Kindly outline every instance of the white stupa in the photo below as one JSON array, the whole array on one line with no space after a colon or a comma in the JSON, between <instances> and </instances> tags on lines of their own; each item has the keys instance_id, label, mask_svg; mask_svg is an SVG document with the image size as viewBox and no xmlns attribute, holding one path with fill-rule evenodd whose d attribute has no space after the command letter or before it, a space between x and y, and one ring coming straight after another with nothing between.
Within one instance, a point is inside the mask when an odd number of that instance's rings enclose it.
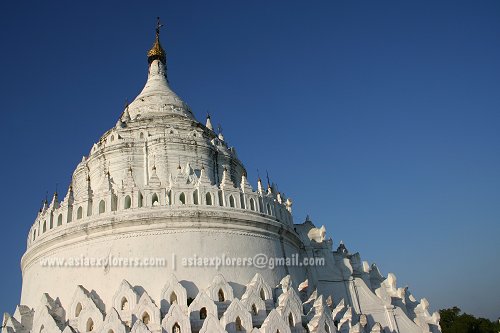
<instances>
[{"instance_id":1,"label":"white stupa","mask_svg":"<svg viewBox=\"0 0 500 333\"><path fill-rule=\"evenodd\" d=\"M333 251L333 241L326 237L325 227L316 227L309 219L295 225L292 214L292 201L270 185L264 186L259 178L255 190L246 178L245 167L221 134L215 132L208 116L205 125L197 121L190 109L171 89L167 79L166 55L160 44L158 26L153 47L148 53L148 77L145 87L130 105L126 106L117 123L99 138L74 171L69 189L61 202L57 194L43 206L29 232L26 251L21 262L23 279L21 300L13 315L4 314L2 333L21 333L100 332L104 333L243 332L281 333L294 332L397 332L406 333L439 332L439 314L429 315L427 300L416 301L406 288L398 288L394 274L384 277L375 265L362 261L358 253L350 253L342 243Z\"/></svg>"}]
</instances>

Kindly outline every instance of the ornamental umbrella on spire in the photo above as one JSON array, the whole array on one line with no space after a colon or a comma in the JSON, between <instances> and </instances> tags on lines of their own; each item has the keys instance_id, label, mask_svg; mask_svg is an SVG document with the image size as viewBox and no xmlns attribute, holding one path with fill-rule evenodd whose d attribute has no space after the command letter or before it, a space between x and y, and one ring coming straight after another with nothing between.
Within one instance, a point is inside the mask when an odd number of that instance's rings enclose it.
<instances>
[{"instance_id":1,"label":"ornamental umbrella on spire","mask_svg":"<svg viewBox=\"0 0 500 333\"><path fill-rule=\"evenodd\" d=\"M155 41L152 48L148 51L148 63L150 64L155 60L160 60L164 65L166 62L166 53L162 47L161 46L159 38L160 30L160 28L164 25L160 23L160 19L158 16L157 19L156 34Z\"/></svg>"}]
</instances>

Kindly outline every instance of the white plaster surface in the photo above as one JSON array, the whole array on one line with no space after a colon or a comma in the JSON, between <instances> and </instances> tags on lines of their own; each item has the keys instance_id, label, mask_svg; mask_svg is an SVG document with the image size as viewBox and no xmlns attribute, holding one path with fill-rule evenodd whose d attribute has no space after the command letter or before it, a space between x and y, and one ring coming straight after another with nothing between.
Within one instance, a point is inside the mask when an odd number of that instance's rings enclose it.
<instances>
[{"instance_id":1,"label":"white plaster surface","mask_svg":"<svg viewBox=\"0 0 500 333\"><path fill-rule=\"evenodd\" d=\"M125 108L117 123L100 138L77 166L66 194L62 199L57 194L43 206L28 234L26 251L21 262L23 277L21 304L12 315L4 314L2 332L163 332L186 331L199 332L306 332L306 328L311 332L439 332L439 316L428 312L428 301L417 302L407 289L397 288L395 275L382 276L377 267L362 261L359 253L350 253L342 243L335 251L324 226L318 227L308 220L295 224L292 215L292 200L271 186L265 187L259 179L254 190L246 177L246 172L234 149L228 146L221 133L215 133L209 118L205 126L196 120L188 106L172 91L166 77L166 65L157 59L149 65L146 85L136 99ZM166 265L159 267L43 267L43 259L110 258L165 258ZM196 257L254 258L261 255L271 258L296 258L295 262L261 268L251 265L224 265L220 267L184 267L182 259ZM324 258L324 266L299 265L304 258ZM202 308L209 309L201 319Z\"/></svg>"}]
</instances>

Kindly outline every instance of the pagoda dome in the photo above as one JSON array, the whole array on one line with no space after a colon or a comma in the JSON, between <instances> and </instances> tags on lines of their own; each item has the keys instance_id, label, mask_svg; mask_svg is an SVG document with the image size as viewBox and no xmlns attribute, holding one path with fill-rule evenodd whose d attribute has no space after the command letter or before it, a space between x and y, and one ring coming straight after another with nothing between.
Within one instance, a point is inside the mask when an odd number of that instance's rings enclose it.
<instances>
[{"instance_id":1,"label":"pagoda dome","mask_svg":"<svg viewBox=\"0 0 500 333\"><path fill-rule=\"evenodd\" d=\"M63 302L69 302L73 293L73 286L62 281L76 281L80 284L96 288L105 301L110 302L113 296L112 291L123 279L137 283L158 294L163 287L163 276L173 272L171 267L152 271L147 275L133 267L86 270L56 268L46 271L38 266L38 258L50 255L67 259L82 256L95 258L105 254L114 257L129 255L140 258L168 258L171 262L173 253L180 258L192 258L200 253L216 257L226 253L243 258L252 258L262 252L278 257L299 251L301 242L294 230L291 206L275 194L253 188L247 180L245 168L222 134L196 120L188 106L170 88L166 75L166 63L157 32L155 43L148 55L148 77L144 88L134 100L124 108L116 124L103 134L76 166L66 195L58 204L45 205L36 218L29 232L27 248L21 263L25 280L21 298L23 304L35 304L41 293L58 294ZM191 267L177 267L177 273L200 285L207 285L218 272L240 285L239 289L255 275L254 269L210 268L210 274L199 274ZM261 272L274 285L288 273L300 279L306 278L301 268L280 268ZM38 278L42 274L45 282L40 285ZM191 296L196 297L195 289L191 289Z\"/></svg>"},{"instance_id":2,"label":"pagoda dome","mask_svg":"<svg viewBox=\"0 0 500 333\"><path fill-rule=\"evenodd\" d=\"M143 89L135 99L128 106L128 111L131 119L146 118L169 115L178 115L194 119L192 112L189 107L171 88L167 79L166 66L161 60L155 59L149 64L147 81Z\"/></svg>"},{"instance_id":3,"label":"pagoda dome","mask_svg":"<svg viewBox=\"0 0 500 333\"><path fill-rule=\"evenodd\" d=\"M113 182L117 187L132 180L138 188L149 186L154 167L156 176L162 185L166 187L178 176L178 167L192 179L199 177L202 166L206 177L214 184L221 181L225 169L235 186L239 185L245 168L238 158L233 147L228 146L221 133L216 134L211 125L207 127L197 120L189 107L170 87L167 76L165 52L159 42L159 33L158 28L154 44L148 55L148 74L145 86L135 99L125 107L115 126L107 131L102 136L92 147L88 155L83 157L73 174L72 186L76 200L87 197L90 188L94 195L99 194L108 182Z\"/></svg>"},{"instance_id":4,"label":"pagoda dome","mask_svg":"<svg viewBox=\"0 0 500 333\"><path fill-rule=\"evenodd\" d=\"M147 118L157 116L164 116L170 114L176 114L195 119L188 105L182 101L180 97L170 88L167 76L166 53L160 43L160 24L157 25L155 41L152 48L147 52L149 65L148 72L148 79L143 89L128 107L128 111L131 119L142 118Z\"/></svg>"}]
</instances>

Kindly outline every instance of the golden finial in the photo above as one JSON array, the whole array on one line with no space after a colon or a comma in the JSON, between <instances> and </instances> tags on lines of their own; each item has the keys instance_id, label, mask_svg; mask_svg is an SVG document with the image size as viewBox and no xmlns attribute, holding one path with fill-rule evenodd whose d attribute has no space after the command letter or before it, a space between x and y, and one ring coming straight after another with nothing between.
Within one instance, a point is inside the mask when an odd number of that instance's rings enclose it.
<instances>
[{"instance_id":1,"label":"golden finial","mask_svg":"<svg viewBox=\"0 0 500 333\"><path fill-rule=\"evenodd\" d=\"M160 23L160 19L161 18L157 17L156 36L155 41L152 48L148 51L148 63L150 64L155 60L159 60L164 64L166 64L166 54L162 47L161 46L159 38L160 30L160 28L164 25Z\"/></svg>"}]
</instances>

